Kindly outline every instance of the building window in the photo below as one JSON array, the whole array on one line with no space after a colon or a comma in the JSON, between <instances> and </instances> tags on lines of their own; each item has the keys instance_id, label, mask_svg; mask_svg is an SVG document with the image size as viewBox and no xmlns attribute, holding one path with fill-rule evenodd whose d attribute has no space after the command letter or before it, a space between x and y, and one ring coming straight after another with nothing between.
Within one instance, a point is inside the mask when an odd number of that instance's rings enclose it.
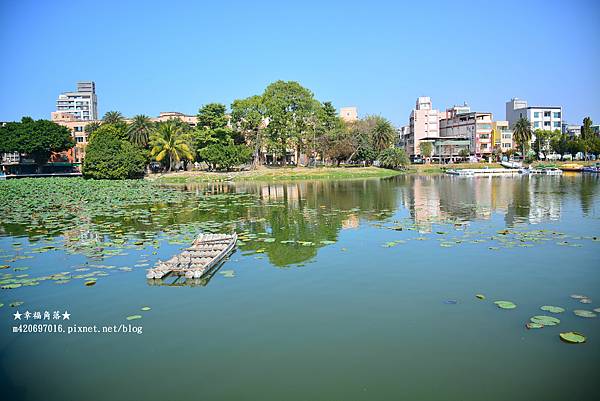
<instances>
[{"instance_id":1,"label":"building window","mask_svg":"<svg viewBox=\"0 0 600 401\"><path fill-rule=\"evenodd\" d=\"M537 122L534 122L534 128L539 128L539 122L535 121Z\"/></svg>"},{"instance_id":2,"label":"building window","mask_svg":"<svg viewBox=\"0 0 600 401\"><path fill-rule=\"evenodd\" d=\"M83 128L85 127L82 126L75 126L74 128L75 132L83 132Z\"/></svg>"},{"instance_id":3,"label":"building window","mask_svg":"<svg viewBox=\"0 0 600 401\"><path fill-rule=\"evenodd\" d=\"M551 112L549 111L544 111L544 117L549 117L551 116Z\"/></svg>"},{"instance_id":4,"label":"building window","mask_svg":"<svg viewBox=\"0 0 600 401\"><path fill-rule=\"evenodd\" d=\"M487 123L482 123L478 124L478 129L492 129L491 124Z\"/></svg>"},{"instance_id":5,"label":"building window","mask_svg":"<svg viewBox=\"0 0 600 401\"><path fill-rule=\"evenodd\" d=\"M548 121L544 121L544 127L550 127L550 122Z\"/></svg>"},{"instance_id":6,"label":"building window","mask_svg":"<svg viewBox=\"0 0 600 401\"><path fill-rule=\"evenodd\" d=\"M560 128L560 122L556 121L554 123L554 127L556 128Z\"/></svg>"},{"instance_id":7,"label":"building window","mask_svg":"<svg viewBox=\"0 0 600 401\"><path fill-rule=\"evenodd\" d=\"M77 136L76 139L77 143L82 143L84 142L84 138L80 136Z\"/></svg>"},{"instance_id":8,"label":"building window","mask_svg":"<svg viewBox=\"0 0 600 401\"><path fill-rule=\"evenodd\" d=\"M504 148L510 148L511 146L511 144L509 143L503 143L502 146Z\"/></svg>"},{"instance_id":9,"label":"building window","mask_svg":"<svg viewBox=\"0 0 600 401\"><path fill-rule=\"evenodd\" d=\"M554 118L561 118L561 112L554 112Z\"/></svg>"},{"instance_id":10,"label":"building window","mask_svg":"<svg viewBox=\"0 0 600 401\"><path fill-rule=\"evenodd\" d=\"M534 118L539 118L539 114L541 113L538 112L534 112Z\"/></svg>"}]
</instances>

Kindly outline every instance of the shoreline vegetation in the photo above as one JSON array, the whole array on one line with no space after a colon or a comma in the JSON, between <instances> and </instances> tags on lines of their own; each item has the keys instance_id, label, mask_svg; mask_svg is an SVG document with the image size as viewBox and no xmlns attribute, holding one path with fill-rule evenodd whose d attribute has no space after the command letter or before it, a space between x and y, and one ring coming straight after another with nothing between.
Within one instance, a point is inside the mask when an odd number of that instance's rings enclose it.
<instances>
[{"instance_id":1,"label":"shoreline vegetation","mask_svg":"<svg viewBox=\"0 0 600 401\"><path fill-rule=\"evenodd\" d=\"M450 165L426 164L414 165L402 170L387 169L373 166L365 167L319 167L315 168L305 167L262 167L254 170L221 172L217 171L183 171L154 174L146 176L146 180L161 184L180 184L227 181L242 182L265 182L311 180L325 180L329 179L342 180L373 178L384 178L407 174L429 175L442 174L448 169L464 169L503 168L500 163L458 163ZM586 165L594 163L593 161L578 161L577 164ZM559 166L567 162L559 162L550 163ZM533 163L534 168L537 163Z\"/></svg>"},{"instance_id":2,"label":"shoreline vegetation","mask_svg":"<svg viewBox=\"0 0 600 401\"><path fill-rule=\"evenodd\" d=\"M147 176L146 179L157 183L177 184L224 181L234 181L238 182L251 181L261 182L334 179L348 179L381 178L390 177L406 173L406 171L386 169L375 167L320 167L316 168L300 167L263 167L255 170L246 171L224 172L189 171L164 173Z\"/></svg>"}]
</instances>

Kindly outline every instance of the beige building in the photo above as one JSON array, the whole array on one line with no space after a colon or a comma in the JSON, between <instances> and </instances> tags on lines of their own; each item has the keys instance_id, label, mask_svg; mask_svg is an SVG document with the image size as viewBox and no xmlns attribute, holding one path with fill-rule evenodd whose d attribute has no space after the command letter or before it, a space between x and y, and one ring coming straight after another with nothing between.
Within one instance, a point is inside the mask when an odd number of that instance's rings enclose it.
<instances>
[{"instance_id":1,"label":"beige building","mask_svg":"<svg viewBox=\"0 0 600 401\"><path fill-rule=\"evenodd\" d=\"M410 119L408 131L404 136L403 142L407 155L413 159L420 154L420 143L422 139L429 138L439 138L440 134L439 126L440 112L432 107L432 102L430 97L419 97L416 102L415 110L414 108L410 115Z\"/></svg>"},{"instance_id":2,"label":"beige building","mask_svg":"<svg viewBox=\"0 0 600 401\"><path fill-rule=\"evenodd\" d=\"M470 153L476 155L487 155L491 154L493 150L492 128L493 114L488 112L471 112L468 106L465 105L461 106L455 106L445 111L443 118L439 120L440 137L463 137L470 140Z\"/></svg>"},{"instance_id":3,"label":"beige building","mask_svg":"<svg viewBox=\"0 0 600 401\"><path fill-rule=\"evenodd\" d=\"M163 122L173 118L178 119L188 124L194 128L197 124L197 117L188 115L178 112L160 112L158 117L152 118L151 119L152 122Z\"/></svg>"},{"instance_id":4,"label":"beige building","mask_svg":"<svg viewBox=\"0 0 600 401\"><path fill-rule=\"evenodd\" d=\"M342 107L340 110L340 118L346 122L353 122L358 120L358 112L356 107Z\"/></svg>"},{"instance_id":5,"label":"beige building","mask_svg":"<svg viewBox=\"0 0 600 401\"><path fill-rule=\"evenodd\" d=\"M493 133L493 143L494 148L499 148L503 153L515 147L513 139L513 133L509 126L509 122L501 120L492 123Z\"/></svg>"}]
</instances>

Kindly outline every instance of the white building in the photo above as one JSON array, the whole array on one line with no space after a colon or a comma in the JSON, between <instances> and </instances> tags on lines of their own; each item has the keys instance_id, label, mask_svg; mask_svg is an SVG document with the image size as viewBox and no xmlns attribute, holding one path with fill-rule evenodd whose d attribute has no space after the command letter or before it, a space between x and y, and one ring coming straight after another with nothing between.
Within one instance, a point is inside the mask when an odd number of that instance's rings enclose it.
<instances>
[{"instance_id":1,"label":"white building","mask_svg":"<svg viewBox=\"0 0 600 401\"><path fill-rule=\"evenodd\" d=\"M87 121L98 120L97 105L97 99L95 91L95 82L91 81L81 81L77 83L77 92L67 92L60 94L56 102L56 112L68 113L78 120Z\"/></svg>"},{"instance_id":2,"label":"white building","mask_svg":"<svg viewBox=\"0 0 600 401\"><path fill-rule=\"evenodd\" d=\"M507 102L506 103L506 120L509 121L511 129L517 121L522 117L527 118L531 124L532 131L539 130L553 131L558 130L560 131L562 127L562 108L559 106L528 106L527 101L516 98L514 98Z\"/></svg>"},{"instance_id":3,"label":"white building","mask_svg":"<svg viewBox=\"0 0 600 401\"><path fill-rule=\"evenodd\" d=\"M581 136L581 127L580 125L576 125L564 123L562 123L562 128L561 132L564 134L567 134L570 138L579 137Z\"/></svg>"}]
</instances>

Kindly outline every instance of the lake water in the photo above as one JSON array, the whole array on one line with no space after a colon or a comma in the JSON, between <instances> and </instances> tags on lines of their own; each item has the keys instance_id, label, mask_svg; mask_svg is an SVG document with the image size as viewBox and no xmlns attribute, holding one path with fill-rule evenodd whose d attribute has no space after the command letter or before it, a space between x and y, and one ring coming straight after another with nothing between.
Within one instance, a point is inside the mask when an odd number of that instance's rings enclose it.
<instances>
[{"instance_id":1,"label":"lake water","mask_svg":"<svg viewBox=\"0 0 600 401\"><path fill-rule=\"evenodd\" d=\"M0 381L3 400L392 400L588 400L596 395L600 346L600 318L575 317L573 310L600 308L600 179L595 175L558 176L465 178L440 176L402 176L386 179L253 184L219 183L157 188L146 182L89 183L79 179L0 181L0 277L0 296ZM204 280L148 283L144 269L179 252L200 232L230 232L235 229L243 240L219 272ZM122 325L141 328L142 333L13 333L13 327L21 325L63 324L63 328ZM562 320L557 326L528 330L525 325L533 315L552 315ZM585 344L566 344L558 338L562 331L576 331L588 336ZM14 320L17 312L40 312L42 319ZM515 302L518 308L506 311L494 306L495 299ZM542 305L559 305L567 310L555 315L539 310ZM583 304L571 294L585 294L593 303ZM126 321L130 315L142 315L141 319ZM53 311L61 312L61 319L52 319Z\"/></svg>"}]
</instances>

